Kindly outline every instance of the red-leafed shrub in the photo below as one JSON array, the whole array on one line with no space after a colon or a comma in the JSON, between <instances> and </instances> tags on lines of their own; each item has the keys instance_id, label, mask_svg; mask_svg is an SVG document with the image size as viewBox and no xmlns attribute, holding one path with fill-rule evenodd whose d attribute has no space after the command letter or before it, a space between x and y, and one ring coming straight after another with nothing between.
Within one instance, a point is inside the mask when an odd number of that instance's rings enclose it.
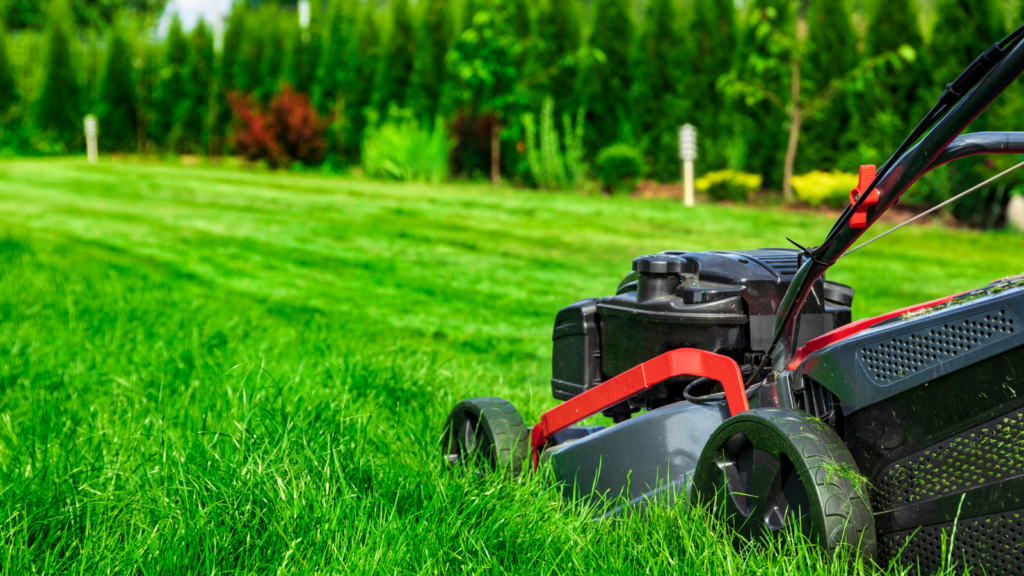
<instances>
[{"instance_id":1,"label":"red-leafed shrub","mask_svg":"<svg viewBox=\"0 0 1024 576\"><path fill-rule=\"evenodd\" d=\"M234 93L229 94L228 98L236 117L235 146L243 155L252 160L266 159L271 167L287 166L297 161L308 165L322 161L327 146L325 135L328 122L319 118L305 95L298 93L286 86L271 102L268 110L264 111L253 102L251 95Z\"/></svg>"}]
</instances>

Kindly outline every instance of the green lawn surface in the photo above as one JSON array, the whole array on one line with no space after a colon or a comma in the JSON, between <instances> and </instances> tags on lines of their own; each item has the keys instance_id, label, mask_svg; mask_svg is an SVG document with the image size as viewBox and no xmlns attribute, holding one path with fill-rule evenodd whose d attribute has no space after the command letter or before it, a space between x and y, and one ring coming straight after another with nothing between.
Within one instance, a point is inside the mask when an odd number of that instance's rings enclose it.
<instances>
[{"instance_id":1,"label":"green lawn surface","mask_svg":"<svg viewBox=\"0 0 1024 576\"><path fill-rule=\"evenodd\" d=\"M437 443L446 413L461 398L498 395L513 401L529 422L556 404L549 388L552 320L559 308L582 298L612 294L635 256L662 250L746 249L820 242L833 220L817 214L713 205L685 209L678 202L578 196L461 183L434 187L310 175L123 162L92 166L79 159L0 160L0 573L385 574L586 574L651 573L814 574L845 573L847 566L823 563L815 548L790 544L768 549L735 548L716 521L683 506L594 523L595 503L563 501L543 473L518 480L445 468ZM1024 269L1021 236L913 225L841 261L828 277L856 287L855 317L865 317L978 286Z\"/></svg>"}]
</instances>

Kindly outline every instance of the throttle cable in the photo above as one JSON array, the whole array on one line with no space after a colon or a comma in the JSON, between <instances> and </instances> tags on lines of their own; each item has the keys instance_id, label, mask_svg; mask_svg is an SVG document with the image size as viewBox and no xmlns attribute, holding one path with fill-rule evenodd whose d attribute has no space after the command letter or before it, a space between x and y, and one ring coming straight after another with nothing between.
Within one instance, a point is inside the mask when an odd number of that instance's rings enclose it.
<instances>
[{"instance_id":1,"label":"throttle cable","mask_svg":"<svg viewBox=\"0 0 1024 576\"><path fill-rule=\"evenodd\" d=\"M847 256L868 245L927 215L979 189L1009 173L1023 166L1024 166L1024 161L1014 166L947 200L925 211L857 246L848 250L839 257L841 258Z\"/></svg>"}]
</instances>

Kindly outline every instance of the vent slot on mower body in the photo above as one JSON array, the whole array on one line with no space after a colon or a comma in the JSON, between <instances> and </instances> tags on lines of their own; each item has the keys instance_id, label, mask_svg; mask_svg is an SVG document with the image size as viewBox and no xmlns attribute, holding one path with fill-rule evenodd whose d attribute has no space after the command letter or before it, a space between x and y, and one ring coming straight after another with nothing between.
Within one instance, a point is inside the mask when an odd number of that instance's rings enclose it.
<instances>
[{"instance_id":1,"label":"vent slot on mower body","mask_svg":"<svg viewBox=\"0 0 1024 576\"><path fill-rule=\"evenodd\" d=\"M876 512L882 512L928 501L1024 476L1024 411L1017 410L940 442L916 453L891 463L880 472L877 479Z\"/></svg>"},{"instance_id":2,"label":"vent slot on mower body","mask_svg":"<svg viewBox=\"0 0 1024 576\"><path fill-rule=\"evenodd\" d=\"M1004 307L976 314L956 322L945 323L863 346L860 351L859 361L874 384L887 385L903 379L922 369L930 368L991 343L1007 338L1019 329L1019 324Z\"/></svg>"}]
</instances>

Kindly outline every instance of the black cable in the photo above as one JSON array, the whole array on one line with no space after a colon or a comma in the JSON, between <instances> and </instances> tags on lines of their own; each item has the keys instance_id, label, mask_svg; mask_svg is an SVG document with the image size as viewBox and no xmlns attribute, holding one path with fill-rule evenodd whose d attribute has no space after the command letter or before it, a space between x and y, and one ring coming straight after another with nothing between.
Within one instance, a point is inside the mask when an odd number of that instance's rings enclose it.
<instances>
[{"instance_id":1,"label":"black cable","mask_svg":"<svg viewBox=\"0 0 1024 576\"><path fill-rule=\"evenodd\" d=\"M827 266L824 263L817 259L815 255L807 248L799 244L795 241L787 237L786 236L787 241L788 241L801 250L803 254L820 265Z\"/></svg>"},{"instance_id":2,"label":"black cable","mask_svg":"<svg viewBox=\"0 0 1024 576\"><path fill-rule=\"evenodd\" d=\"M701 404L706 404L718 402L725 400L725 392L701 396L691 395L691 389L697 386L704 386L715 381L708 378L698 378L686 385L683 391L684 398L692 403ZM760 384L746 388L746 395L748 399L752 398L754 393L760 389Z\"/></svg>"}]
</instances>

